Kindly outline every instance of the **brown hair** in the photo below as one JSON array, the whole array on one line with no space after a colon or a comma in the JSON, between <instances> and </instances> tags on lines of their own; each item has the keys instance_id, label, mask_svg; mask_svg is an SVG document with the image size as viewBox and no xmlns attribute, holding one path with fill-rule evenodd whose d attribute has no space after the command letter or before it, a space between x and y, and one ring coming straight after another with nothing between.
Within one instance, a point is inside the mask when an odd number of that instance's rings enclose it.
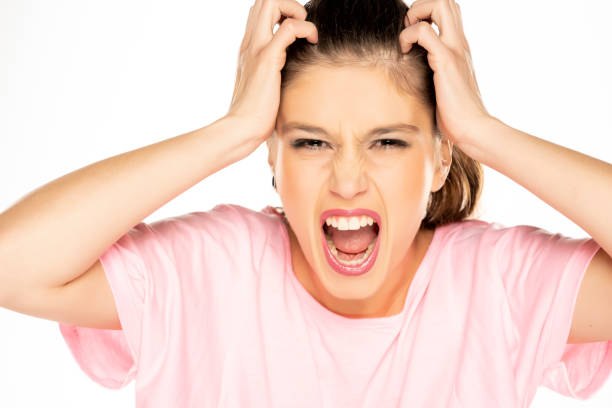
<instances>
[{"instance_id":1,"label":"brown hair","mask_svg":"<svg viewBox=\"0 0 612 408\"><path fill-rule=\"evenodd\" d=\"M300 37L287 48L286 62L281 72L281 92L301 73L307 72L309 67L320 66L340 67L346 65L382 68L386 75L400 90L416 97L431 113L433 134L439 140L444 139L437 125L435 112L436 102L433 73L427 59L427 50L415 43L407 54L402 53L399 44L399 34L404 28L404 18L409 8L401 0L311 0L304 5L307 12L306 20L314 23L318 31L318 41L315 45ZM468 156L454 145L451 167L443 187L430 195L426 215L422 221L421 228L428 229L469 218L474 212L481 193L484 174L481 164Z\"/></svg>"}]
</instances>

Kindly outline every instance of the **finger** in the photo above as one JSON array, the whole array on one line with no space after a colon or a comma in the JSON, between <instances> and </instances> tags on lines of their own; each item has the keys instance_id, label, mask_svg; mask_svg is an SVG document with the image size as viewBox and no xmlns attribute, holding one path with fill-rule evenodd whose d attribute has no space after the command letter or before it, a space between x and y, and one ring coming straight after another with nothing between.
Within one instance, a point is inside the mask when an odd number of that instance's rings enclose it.
<instances>
[{"instance_id":1,"label":"finger","mask_svg":"<svg viewBox=\"0 0 612 408\"><path fill-rule=\"evenodd\" d=\"M239 55L243 53L243 51L247 49L249 45L252 34L254 22L256 19L255 14L256 16L257 11L254 4L250 9L245 30L245 34L240 47Z\"/></svg>"},{"instance_id":2,"label":"finger","mask_svg":"<svg viewBox=\"0 0 612 408\"><path fill-rule=\"evenodd\" d=\"M462 27L458 22L459 18L456 14L457 12L454 6L451 6L451 1L447 0L416 0L407 12L407 18L410 25L414 25L420 21L428 21L436 24L438 28L440 40L450 48L459 51L463 45L462 34Z\"/></svg>"},{"instance_id":3,"label":"finger","mask_svg":"<svg viewBox=\"0 0 612 408\"><path fill-rule=\"evenodd\" d=\"M412 48L412 44L417 43L427 50L431 54L438 57L448 52L448 48L442 42L430 24L424 21L421 21L403 30L399 36L400 45L402 52L407 53Z\"/></svg>"},{"instance_id":4,"label":"finger","mask_svg":"<svg viewBox=\"0 0 612 408\"><path fill-rule=\"evenodd\" d=\"M306 8L295 0L262 0L260 15L254 28L253 37L253 46L257 49L263 48L271 41L274 35L273 30L276 24L281 22L281 17L283 16L297 20L305 20L307 15Z\"/></svg>"},{"instance_id":5,"label":"finger","mask_svg":"<svg viewBox=\"0 0 612 408\"><path fill-rule=\"evenodd\" d=\"M463 45L468 52L470 55L471 53L470 48L467 40L463 26L463 20L460 6L457 2L453 2L455 11L456 22L459 29L460 36L463 43Z\"/></svg>"},{"instance_id":6,"label":"finger","mask_svg":"<svg viewBox=\"0 0 612 408\"><path fill-rule=\"evenodd\" d=\"M318 34L315 25L311 22L287 18L280 26L267 46L264 51L270 53L275 56L286 55L286 48L298 38L307 38L312 43L316 43L318 40Z\"/></svg>"},{"instance_id":7,"label":"finger","mask_svg":"<svg viewBox=\"0 0 612 408\"><path fill-rule=\"evenodd\" d=\"M425 21L434 22L433 14L435 9L439 7L439 0L416 0L409 8L407 12L407 17L409 21L409 26L417 23L420 21ZM445 17L437 16L436 25Z\"/></svg>"}]
</instances>

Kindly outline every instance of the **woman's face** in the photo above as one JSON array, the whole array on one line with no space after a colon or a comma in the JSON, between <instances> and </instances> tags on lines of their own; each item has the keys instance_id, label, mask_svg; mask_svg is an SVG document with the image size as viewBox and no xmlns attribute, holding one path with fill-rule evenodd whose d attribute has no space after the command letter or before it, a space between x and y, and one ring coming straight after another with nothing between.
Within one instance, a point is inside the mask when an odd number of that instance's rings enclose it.
<instances>
[{"instance_id":1,"label":"woman's face","mask_svg":"<svg viewBox=\"0 0 612 408\"><path fill-rule=\"evenodd\" d=\"M334 68L317 67L299 75L291 85L283 90L276 125L276 135L268 140L269 158L284 211L291 228L293 264L296 276L313 296L333 310L341 314L360 315L374 314L388 309L392 296L403 288L417 266L419 227L425 213L430 192L438 190L443 184L450 161L450 146L442 142L441 154L437 160L436 151L440 143L435 143L432 134L431 113L412 96L399 93L380 70L373 68L350 67ZM373 265L367 272L357 276L347 276L335 271L326 257L322 243L321 216L327 209L373 209L380 217L378 254ZM384 133L369 134L370 130L401 124L410 125ZM299 126L321 127L320 133ZM300 147L296 145L299 139L310 139ZM448 160L448 166L440 167L441 159Z\"/></svg>"}]
</instances>

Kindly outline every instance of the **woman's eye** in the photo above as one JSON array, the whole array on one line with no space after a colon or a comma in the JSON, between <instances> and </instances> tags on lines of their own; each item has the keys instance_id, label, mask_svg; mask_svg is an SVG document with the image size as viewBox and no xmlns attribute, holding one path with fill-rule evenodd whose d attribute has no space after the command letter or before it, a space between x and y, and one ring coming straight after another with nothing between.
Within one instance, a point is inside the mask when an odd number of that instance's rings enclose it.
<instances>
[{"instance_id":1,"label":"woman's eye","mask_svg":"<svg viewBox=\"0 0 612 408\"><path fill-rule=\"evenodd\" d=\"M291 145L295 148L301 148L305 147L306 149L313 150L321 150L323 146L326 142L320 140L312 139L295 139L297 140L293 141Z\"/></svg>"},{"instance_id":2,"label":"woman's eye","mask_svg":"<svg viewBox=\"0 0 612 408\"><path fill-rule=\"evenodd\" d=\"M375 142L376 147L380 147L383 149L389 149L394 147L398 147L401 148L409 146L409 144L402 140L394 139L380 139Z\"/></svg>"},{"instance_id":3,"label":"woman's eye","mask_svg":"<svg viewBox=\"0 0 612 408\"><path fill-rule=\"evenodd\" d=\"M327 143L323 141L315 139L297 139L290 144L295 148L305 148L309 150L313 150L317 151L323 149ZM374 142L374 146L381 149L386 150L391 149L395 147L400 148L408 147L410 145L408 143L402 140L394 139L380 139Z\"/></svg>"}]
</instances>

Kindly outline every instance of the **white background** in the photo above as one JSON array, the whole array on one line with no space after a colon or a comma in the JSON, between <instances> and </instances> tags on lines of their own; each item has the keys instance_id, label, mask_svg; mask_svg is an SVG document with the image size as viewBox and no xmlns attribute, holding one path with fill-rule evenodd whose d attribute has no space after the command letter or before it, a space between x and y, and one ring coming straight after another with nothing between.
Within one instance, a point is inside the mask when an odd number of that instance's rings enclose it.
<instances>
[{"instance_id":1,"label":"white background","mask_svg":"<svg viewBox=\"0 0 612 408\"><path fill-rule=\"evenodd\" d=\"M65 174L99 160L205 126L226 114L233 89L237 56L251 1L189 1L0 0L0 212L30 191ZM612 163L612 84L609 74L612 70L612 32L610 3L604 0L517 0L513 1L465 0L461 3L465 29L484 102L490 113L515 128ZM0 309L0 407L130 407L134 405L134 382L120 390L104 389L81 372L59 333L57 323ZM193 211L207 210L219 203L237 203L256 210L281 203L271 187L271 174L266 161L266 145L261 145L253 154L202 181L146 218L145 222ZM529 224L574 237L587 237L586 232L512 180L486 166L481 218L507 225ZM589 402L581 403L540 387L532 407L609 407L612 400L612 382L608 382Z\"/></svg>"}]
</instances>

